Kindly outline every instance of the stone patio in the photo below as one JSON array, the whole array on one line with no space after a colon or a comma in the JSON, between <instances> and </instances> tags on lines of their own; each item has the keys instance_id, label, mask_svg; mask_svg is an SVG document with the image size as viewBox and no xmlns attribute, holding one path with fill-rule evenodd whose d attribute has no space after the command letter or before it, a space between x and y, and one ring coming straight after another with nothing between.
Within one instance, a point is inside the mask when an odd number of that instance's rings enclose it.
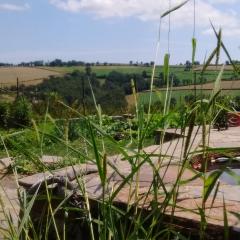
<instances>
[{"instance_id":1,"label":"stone patio","mask_svg":"<svg viewBox=\"0 0 240 240\"><path fill-rule=\"evenodd\" d=\"M157 155L150 158L152 162L156 167L160 160L163 165L171 164L169 167L161 167L159 173L167 190L170 190L176 179L183 154L183 148L185 141L185 137L184 137L159 145L154 145L146 148L142 151L147 154ZM38 182L43 180L50 176L65 176L72 184L77 184L75 180L76 176L81 176L85 179L87 191L91 199L99 199L102 195L102 190L96 166L91 163L84 164L66 168L51 172L41 173L19 179L19 183L27 189ZM226 202L226 207L229 212L240 212L240 186L229 185L223 181L220 181L220 187L213 208L210 208L213 196L210 196L206 204L207 212L207 218L209 225L222 228L224 224L223 217L223 195ZM175 214L175 217L187 221L195 221L199 223L199 215L193 213L202 202L203 181L200 178L181 186L179 190L178 202ZM109 189L118 187L126 176L130 174L131 170L131 166L128 161L122 159L122 156L116 155L108 158L109 165L107 169L107 174L109 185ZM240 147L240 127L235 127L222 131L211 129L210 139L208 146L214 148L225 148ZM4 187L4 191L0 186L0 195L9 210L12 214L19 211L17 200L16 184L14 186L13 175L10 182L5 176L1 182L1 186ZM153 178L152 169L148 164L143 164L140 170L139 188L139 194L144 195L148 190L151 184ZM200 149L202 144L201 129L195 127L193 136L190 143L189 152L193 152ZM119 202L126 203L128 199L130 191L129 186L126 184L116 197L114 201ZM228 217L230 229L240 233L240 224L238 219L233 215L228 213ZM193 170L186 169L183 174L181 180L187 180L194 176ZM0 211L0 221L4 223L4 218ZM151 197L142 208L147 207L151 200ZM168 129L169 132L174 131L180 131L173 129ZM59 159L61 158L51 156L51 159ZM183 207L189 210L182 211ZM162 157L159 158L160 152ZM114 170L117 169L118 173Z\"/></svg>"},{"instance_id":2,"label":"stone patio","mask_svg":"<svg viewBox=\"0 0 240 240\"><path fill-rule=\"evenodd\" d=\"M17 189L17 186L14 175L9 175L1 174L0 172L0 200L1 198L0 206L0 226L3 228L8 229L9 226L5 214L12 217L10 222L15 226L17 226L18 222L19 212L20 208L19 205ZM0 239L4 239L4 235L3 235L0 230ZM3 204L1 204L2 201Z\"/></svg>"}]
</instances>

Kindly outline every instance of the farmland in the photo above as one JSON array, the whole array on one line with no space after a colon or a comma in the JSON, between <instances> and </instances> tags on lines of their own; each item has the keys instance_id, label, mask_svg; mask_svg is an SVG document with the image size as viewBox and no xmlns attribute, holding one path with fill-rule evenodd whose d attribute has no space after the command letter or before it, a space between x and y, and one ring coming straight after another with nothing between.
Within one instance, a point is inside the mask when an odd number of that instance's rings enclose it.
<instances>
[{"instance_id":1,"label":"farmland","mask_svg":"<svg viewBox=\"0 0 240 240\"><path fill-rule=\"evenodd\" d=\"M7 16L3 12L2 36L0 70L0 239L29 240L55 239L118 240L181 240L225 240L240 239L240 61L237 55L236 40L229 44L230 37L237 38L237 15L230 10L238 10L233 4L225 13L225 7L211 1L155 1L121 1L116 8L114 0L102 1L52 0L27 3L0 4L0 12L7 11ZM180 14L172 17L187 4L191 4ZM225 44L225 34L228 30L231 34ZM157 26L156 38L151 34ZM151 48L156 44L154 55ZM212 27L213 35L207 33ZM213 21L207 26L208 18ZM48 10L47 1L51 5ZM214 24L222 26L223 30Z\"/></svg>"},{"instance_id":2,"label":"farmland","mask_svg":"<svg viewBox=\"0 0 240 240\"><path fill-rule=\"evenodd\" d=\"M28 85L34 85L39 83L43 81L42 80L54 75L54 76L59 75L57 76L61 75L53 69L46 69L30 67L1 67L0 70L0 86L3 87L8 87L14 85L16 85L17 78L19 79L19 83L21 84Z\"/></svg>"},{"instance_id":3,"label":"farmland","mask_svg":"<svg viewBox=\"0 0 240 240\"><path fill-rule=\"evenodd\" d=\"M64 75L72 73L77 70L80 72L85 72L85 66L67 67L46 67L42 68L38 67L4 67L0 68L0 83L2 88L5 87L16 86L16 79L19 78L19 84L27 86L40 84L43 80L48 78L51 76L60 77L61 82L65 79ZM137 75L142 76L145 70L145 82L149 84L152 71L152 66L139 66L121 65L107 66L91 66L91 72L95 74L101 86L105 85L105 79L110 77L110 73L114 71L124 75ZM170 73L174 74L179 80L179 86L171 88L173 89L171 97L176 99L177 103L180 104L184 101L184 98L188 95L194 94L194 86L192 84L193 75L192 71L185 71L185 66L170 66ZM201 65L195 69L196 73L196 87L198 94L202 89L207 96L214 87L214 82L220 70L220 66L216 67L211 66L207 68L206 72L204 73L205 83L203 84L199 84L199 78L201 70ZM221 84L222 89L224 90L222 94L225 95L237 96L240 92L240 80L230 80L234 78L232 67L226 66L223 76L223 80ZM159 91L156 89L153 95L153 103L157 101L163 102L166 88L162 87ZM147 105L149 98L149 93L143 89L141 93L139 93L139 101ZM160 74L163 70L163 66L157 66L155 76L155 81L158 80ZM133 97L129 94L126 98L129 108L133 105ZM67 85L61 89L69 89L72 95L75 90L71 90L70 82L68 81ZM124 79L120 78L116 81L125 81ZM187 78L187 83L183 83ZM74 86L78 85L76 82ZM95 94L99 95L96 91ZM9 99L10 95L6 98ZM121 87L121 83L119 83Z\"/></svg>"},{"instance_id":4,"label":"farmland","mask_svg":"<svg viewBox=\"0 0 240 240\"><path fill-rule=\"evenodd\" d=\"M81 72L85 72L85 66L80 66L72 67L65 66L61 67L46 67L42 68L38 67L0 67L0 83L1 87L16 85L16 79L18 78L20 84L29 85L36 85L42 82L42 80L50 77L51 76L58 76L70 73L77 70ZM115 71L124 74L137 74L141 75L144 73L148 79L151 77L152 71L152 66L139 66L121 65L107 66L91 66L92 73L95 73L97 78L104 80L108 76L110 72ZM178 78L181 85L187 85L192 82L193 76L192 71L185 71L185 67L180 65L170 66L170 73L174 74ZM219 68L211 67L203 74L204 82L213 82L216 78L219 72ZM234 74L232 68L226 66L222 79L225 80L231 80L237 78ZM155 78L158 79L160 74L164 71L162 66L157 66L155 74ZM196 70L196 83L201 83L200 76L200 66Z\"/></svg>"},{"instance_id":5,"label":"farmland","mask_svg":"<svg viewBox=\"0 0 240 240\"><path fill-rule=\"evenodd\" d=\"M120 65L116 65L112 66L92 66L92 71L97 74L95 75L100 78L104 78L112 71L116 71L125 74L141 74L145 71L147 75L147 77L151 77L152 71L152 67L150 66L140 66ZM185 79L192 79L193 76L191 71L185 71L185 66L183 65L174 65L170 67L170 72L176 75L180 80L181 81ZM56 71L64 74L66 73L70 73L76 70L80 71L84 71L85 67L83 66L78 66L76 67L49 67L45 69L47 69ZM219 68L211 67L209 68L208 68L204 75L205 79L206 77L207 82L211 82L216 79L217 76L220 70ZM234 76L233 72L232 67L226 67L222 78L228 80L233 78ZM157 66L156 68L155 77L157 78L162 71L163 73L163 67L161 66ZM197 76L199 76L201 67L197 67L199 68L196 68Z\"/></svg>"},{"instance_id":6,"label":"farmland","mask_svg":"<svg viewBox=\"0 0 240 240\"><path fill-rule=\"evenodd\" d=\"M194 95L195 93L193 89L183 89L181 90L173 89L171 94L171 98L175 98L178 106L179 105L184 104L185 98L190 95ZM153 92L152 99L152 103L159 102L163 103L165 99L166 91L166 90L162 89L164 90L160 90ZM221 95L224 96L230 96L234 98L235 97L240 95L240 89L227 89L221 91ZM142 104L148 104L149 102L150 92L143 92L138 94L138 101ZM203 90L197 89L196 93L198 97L199 96L203 95L204 96L209 96L212 92L212 90L203 88ZM134 105L134 96L130 95L126 97L128 104L130 108Z\"/></svg>"}]
</instances>

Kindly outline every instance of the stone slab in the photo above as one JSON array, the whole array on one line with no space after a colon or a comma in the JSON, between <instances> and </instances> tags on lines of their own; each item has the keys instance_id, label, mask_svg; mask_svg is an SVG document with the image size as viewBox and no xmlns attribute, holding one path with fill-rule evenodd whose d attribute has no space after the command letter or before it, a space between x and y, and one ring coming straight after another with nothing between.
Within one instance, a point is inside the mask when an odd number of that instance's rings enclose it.
<instances>
[{"instance_id":1,"label":"stone slab","mask_svg":"<svg viewBox=\"0 0 240 240\"><path fill-rule=\"evenodd\" d=\"M63 158L59 156L55 156L43 155L41 159L42 162L47 165L53 165L58 163L62 161L63 159Z\"/></svg>"},{"instance_id":2,"label":"stone slab","mask_svg":"<svg viewBox=\"0 0 240 240\"><path fill-rule=\"evenodd\" d=\"M0 226L4 229L9 229L8 223L6 218L6 214L8 217L11 216L13 226L17 227L20 208L19 203L18 196L17 187L15 179L13 175L1 175L0 173L0 179L1 177L0 184L0 196L2 204L0 202ZM4 237L3 233L0 232L0 239L10 239Z\"/></svg>"},{"instance_id":3,"label":"stone slab","mask_svg":"<svg viewBox=\"0 0 240 240\"><path fill-rule=\"evenodd\" d=\"M0 159L0 171L2 171L6 170L11 166L12 160L11 158L2 158L4 159Z\"/></svg>"},{"instance_id":4,"label":"stone slab","mask_svg":"<svg viewBox=\"0 0 240 240\"><path fill-rule=\"evenodd\" d=\"M76 165L64 168L50 172L40 173L29 176L19 179L19 183L20 185L26 187L24 188L28 188L37 183L43 181L50 176L56 176L67 177L69 181L73 181L76 177L76 176L85 175L90 173L97 172L97 168L95 165L91 164L82 164L80 165Z\"/></svg>"},{"instance_id":5,"label":"stone slab","mask_svg":"<svg viewBox=\"0 0 240 240\"><path fill-rule=\"evenodd\" d=\"M143 153L152 154L151 161L156 168L160 161L163 165L159 170L159 174L168 192L176 181L179 170L178 164L181 165L183 153L183 148L186 138L181 138L160 145L156 145L143 149ZM224 222L223 211L224 213L223 195L226 202L226 208L228 212L229 226L240 231L240 225L239 221L230 211L240 213L240 186L231 186L221 181L218 193L212 207L213 191L206 203L206 211L208 223L217 226L223 227ZM49 173L38 174L19 180L21 185L29 187L49 175L65 176L72 182L76 176L82 176L81 180L83 180L89 197L93 199L97 199L101 197L103 192L99 175L98 175L96 166L87 164L83 164L74 166L74 172L72 167L62 169ZM186 221L202 221L197 213L198 207L202 205L203 181L199 179L186 183L180 186L175 214L175 217L186 219ZM124 180L132 172L132 167L130 163L120 155L108 157L107 178L108 186L106 190L108 194L117 189ZM236 147L240 146L240 127L219 132L211 128L209 147ZM144 197L149 190L153 179L153 169L147 161L141 168L139 172L139 185L138 194ZM131 187L127 182L116 197L114 201L125 203L130 199L130 203L134 203L134 196L136 188L136 176L133 176ZM189 145L188 152L193 152L201 149L202 141L202 128L195 127L193 131L193 135ZM193 170L185 169L181 179L183 181L190 179L194 176ZM152 195L148 196L142 207L148 209L151 205ZM159 203L161 204L163 200L163 195L159 194ZM170 215L172 209L168 208L166 214ZM159 186L159 191L163 194L163 189ZM128 154L134 156L134 150Z\"/></svg>"}]
</instances>

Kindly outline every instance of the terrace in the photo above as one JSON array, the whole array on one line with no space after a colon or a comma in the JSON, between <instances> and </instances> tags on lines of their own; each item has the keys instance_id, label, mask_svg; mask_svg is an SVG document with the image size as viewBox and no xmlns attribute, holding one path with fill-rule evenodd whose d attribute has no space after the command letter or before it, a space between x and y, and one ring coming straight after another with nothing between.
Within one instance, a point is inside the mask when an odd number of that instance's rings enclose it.
<instances>
[{"instance_id":1,"label":"terrace","mask_svg":"<svg viewBox=\"0 0 240 240\"><path fill-rule=\"evenodd\" d=\"M210 195L205 204L207 221L207 231L208 239L220 239L224 230L224 208L228 213L228 223L231 239L235 239L240 233L240 224L235 215L230 212L240 212L240 187L236 184L239 179L229 181L229 176L225 172L219 179L219 184L217 193L214 197L214 190ZM200 216L197 212L200 205L201 205L204 187L203 180L204 176L195 179L196 170L188 166L184 170L180 180L184 183L179 188L179 192L177 198L177 203L172 223L176 229L181 229L182 232L191 230L193 235L197 235L201 220ZM158 170L160 176L167 191L170 191L177 179L184 154L183 147L187 130L184 134L178 129L166 129L169 134L177 134L181 137L159 145L155 145L148 147L143 150L144 154L151 156L151 162L157 167L160 161L162 167ZM97 172L97 167L91 163L78 165L73 168L71 167L49 172L41 173L30 176L20 176L19 182L21 188L30 189L37 184L49 179L53 176L58 177L65 177L73 186L77 184L76 177L81 176L85 180L86 186L86 190L93 206L93 211L96 211L94 202L103 197L103 191L99 175ZM124 207L131 198L131 204L134 204L134 195L136 186L139 186L138 194L143 197L149 190L153 181L153 171L151 167L148 163L144 163L139 170L139 179L133 177L133 186L125 185L114 198L114 204ZM132 168L129 162L123 160L122 156L117 155L108 158L107 177L108 187L105 191L105 197L110 195L111 189L115 189L121 185L125 179L131 174ZM240 148L240 127L231 127L227 130L223 131L218 131L214 129L209 129L209 140L206 146L212 149L233 148ZM18 199L15 180L13 175L5 175L1 173L1 197L4 196L2 200L5 202L6 209L1 209L10 212L16 225L19 211ZM188 151L191 157L191 152L195 152L202 149L202 127L194 127L191 141ZM139 204L140 208L147 212L151 211L151 203L152 197L150 193L143 202ZM171 217L172 209L169 205L165 214L167 223ZM33 208L32 213L36 217L40 217L37 208ZM51 157L44 156L43 160L46 164L50 163ZM0 213L0 217L2 225L6 221L5 216ZM231 165L228 161L225 166L231 169ZM159 186L159 190L163 195L164 191L163 188ZM9 165L9 158L2 161ZM54 162L61 158L53 157ZM206 178L212 172L206 172ZM160 197L159 201L160 205L162 201Z\"/></svg>"}]
</instances>

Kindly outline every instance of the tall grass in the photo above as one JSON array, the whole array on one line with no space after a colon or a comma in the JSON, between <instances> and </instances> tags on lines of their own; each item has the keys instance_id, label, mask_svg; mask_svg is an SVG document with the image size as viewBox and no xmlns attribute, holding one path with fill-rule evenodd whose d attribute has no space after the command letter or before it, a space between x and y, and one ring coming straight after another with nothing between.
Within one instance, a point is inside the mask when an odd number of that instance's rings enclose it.
<instances>
[{"instance_id":1,"label":"tall grass","mask_svg":"<svg viewBox=\"0 0 240 240\"><path fill-rule=\"evenodd\" d=\"M58 127L47 111L41 128L33 121L32 132L38 143L36 152L32 152L31 143L26 144L25 149L17 145L12 136L0 136L7 152L9 143L15 150L14 158L24 157L43 172L52 172L52 169L42 163L40 159L44 152L44 143L46 139L53 139L65 149L68 160L67 164L72 167L76 163L92 162L96 165L100 188L102 192L101 197L95 198L89 195L84 174L76 177L76 187L72 190L72 184L66 179L62 180L46 178L41 184L34 185L33 192L19 191L21 206L21 212L18 226L14 225L9 214L4 212L9 227L3 233L6 239L70 239L75 230L79 239L124 240L129 239L207 239L208 216L205 205L213 194L212 207L213 207L219 186L218 180L220 175L227 169L222 169L207 175L207 165L203 165L202 174L191 169L190 161L195 154L202 154L203 158L207 158L208 153L213 150L208 148L210 133L208 126L212 126L218 113L224 108L217 100L220 90L220 85L223 68L219 74L212 94L209 99L197 100L184 110L178 126L186 137L169 142L168 150L173 147L173 151L169 155L168 151L163 151L163 146L166 129L171 126L172 116L169 112L169 107L171 96L171 79L169 79L169 55L166 53L164 64L164 76L168 84L164 108L162 112L163 118L161 125L163 132L158 149L151 152L146 152L144 145L154 113L151 108L156 62L153 67L148 113L144 114L144 108L138 101L134 83L132 85L135 102L135 114L138 127L137 132L137 147L130 151L128 143L124 148L107 133L102 129L102 116L101 107L97 104L92 91L99 123L94 122L89 116L81 115L78 111L62 103L68 110L78 116L84 125L85 131L81 132L79 140L83 142L83 147L78 149L71 145L68 138L69 130L69 125L65 124L65 135L61 138L46 131L48 120ZM181 187L198 179L203 180L203 188L200 205L196 211L181 206L178 201ZM201 219L199 229L183 230L175 221L176 209L195 214ZM110 143L114 150L132 170L126 173L113 164L109 159L109 154L106 146ZM218 40L217 46L207 60L202 71L202 75L214 58L218 61L221 48L227 53L219 32L216 36ZM152 175L149 185L140 193L141 170L147 166ZM170 185L164 184L164 177L166 173L172 166L177 166L177 172L174 182ZM122 179L119 184L111 185L108 180L110 169ZM224 238L229 240L227 210L224 199L224 206L223 210L225 231ZM196 134L193 130L196 125L201 130L201 142L193 149L196 139ZM188 2L188 0L161 15L161 19L178 9ZM178 144L181 144L181 151L178 162L174 161L174 155ZM193 37L192 44L192 62L194 63L197 45ZM186 170L190 170L193 174L192 178L183 181L183 175ZM63 190L56 194L51 184L58 183ZM120 202L115 199L124 191L126 196L124 202ZM35 211L42 207L42 213L36 218ZM157 59L160 41L159 37L156 54ZM16 167L14 171L18 181L18 171ZM4 202L0 201L1 206L4 210ZM165 169L164 174L160 171Z\"/></svg>"}]
</instances>

